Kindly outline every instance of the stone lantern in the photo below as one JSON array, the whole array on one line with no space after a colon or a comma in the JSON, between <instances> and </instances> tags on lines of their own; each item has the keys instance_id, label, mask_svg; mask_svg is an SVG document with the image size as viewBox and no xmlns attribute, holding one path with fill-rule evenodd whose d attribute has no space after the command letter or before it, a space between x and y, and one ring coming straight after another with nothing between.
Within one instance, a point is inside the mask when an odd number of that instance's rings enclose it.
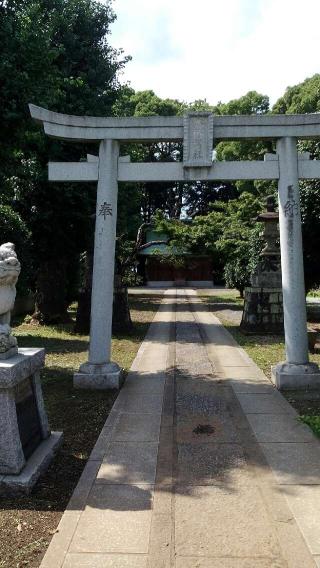
<instances>
[{"instance_id":1,"label":"stone lantern","mask_svg":"<svg viewBox=\"0 0 320 568\"><path fill-rule=\"evenodd\" d=\"M265 241L265 245L260 255L260 258L256 268L251 276L251 286L245 289L244 300L244 308L240 328L243 333L248 334L252 333L273 334L283 334L283 307L281 273L281 263L280 250L278 244L279 237L278 222L279 216L275 209L274 197L268 196L266 202L266 211L262 213L257 217L256 221L263 223L263 230L261 234Z\"/></svg>"}]
</instances>

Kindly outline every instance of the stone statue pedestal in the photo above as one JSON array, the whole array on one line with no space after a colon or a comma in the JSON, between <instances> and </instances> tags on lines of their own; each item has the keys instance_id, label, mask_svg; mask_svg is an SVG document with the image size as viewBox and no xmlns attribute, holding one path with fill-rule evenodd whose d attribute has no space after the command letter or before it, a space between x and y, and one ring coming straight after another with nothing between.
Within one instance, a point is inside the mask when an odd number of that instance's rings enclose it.
<instances>
[{"instance_id":1,"label":"stone statue pedestal","mask_svg":"<svg viewBox=\"0 0 320 568\"><path fill-rule=\"evenodd\" d=\"M242 332L247 335L254 334L266 334L283 335L284 331L283 316L283 309L282 288L252 287L245 288L245 303L240 328Z\"/></svg>"},{"instance_id":2,"label":"stone statue pedestal","mask_svg":"<svg viewBox=\"0 0 320 568\"><path fill-rule=\"evenodd\" d=\"M51 433L48 422L43 400L40 379L40 371L44 364L45 356L44 349L20 348L17 354L5 360L0 360L0 491L6 493L11 491L28 493L36 482L40 475L48 466L52 458L62 443L62 432Z\"/></svg>"},{"instance_id":3,"label":"stone statue pedestal","mask_svg":"<svg viewBox=\"0 0 320 568\"><path fill-rule=\"evenodd\" d=\"M257 334L255 333L283 335L284 331L283 304L283 297L281 283L281 270L279 257L265 259L260 261L256 270L251 279L252 286L245 288L245 298L244 307L240 329L245 334Z\"/></svg>"}]
</instances>

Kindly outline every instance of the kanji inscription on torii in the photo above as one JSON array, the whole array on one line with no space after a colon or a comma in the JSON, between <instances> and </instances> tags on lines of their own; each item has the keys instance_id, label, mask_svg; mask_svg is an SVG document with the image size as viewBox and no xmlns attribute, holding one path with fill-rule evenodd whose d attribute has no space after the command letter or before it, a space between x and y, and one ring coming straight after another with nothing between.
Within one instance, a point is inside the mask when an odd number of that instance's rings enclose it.
<instances>
[{"instance_id":1,"label":"kanji inscription on torii","mask_svg":"<svg viewBox=\"0 0 320 568\"><path fill-rule=\"evenodd\" d=\"M291 218L299 214L299 206L298 204L293 198L294 193L292 184L291 186L290 184L288 187L288 199L285 204L284 209L285 217L287 217Z\"/></svg>"},{"instance_id":2,"label":"kanji inscription on torii","mask_svg":"<svg viewBox=\"0 0 320 568\"><path fill-rule=\"evenodd\" d=\"M183 163L185 167L208 167L212 166L213 136L213 115L208 112L188 113L184 118L184 156Z\"/></svg>"},{"instance_id":3,"label":"kanji inscription on torii","mask_svg":"<svg viewBox=\"0 0 320 568\"><path fill-rule=\"evenodd\" d=\"M99 216L103 216L105 221L107 216L112 216L112 205L106 202L104 202L100 205L99 212Z\"/></svg>"}]
</instances>

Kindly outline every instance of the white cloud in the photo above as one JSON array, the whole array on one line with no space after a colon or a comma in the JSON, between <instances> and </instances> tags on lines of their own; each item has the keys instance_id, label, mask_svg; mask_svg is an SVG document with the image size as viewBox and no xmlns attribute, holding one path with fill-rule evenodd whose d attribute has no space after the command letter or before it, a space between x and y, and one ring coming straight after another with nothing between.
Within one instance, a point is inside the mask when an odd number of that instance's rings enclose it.
<instances>
[{"instance_id":1,"label":"white cloud","mask_svg":"<svg viewBox=\"0 0 320 568\"><path fill-rule=\"evenodd\" d=\"M158 3L147 0L114 0L114 8L118 18L112 28L111 43L116 47L122 47L134 60L127 64L124 76L136 90L152 89L160 96L189 101L205 97L209 102L226 101L240 96L249 90L254 89L270 96L273 103L282 94L286 87L299 82L319 71L320 35L319 31L320 5L318 0L221 0L199 0L191 2L187 0L162 0Z\"/></svg>"}]
</instances>

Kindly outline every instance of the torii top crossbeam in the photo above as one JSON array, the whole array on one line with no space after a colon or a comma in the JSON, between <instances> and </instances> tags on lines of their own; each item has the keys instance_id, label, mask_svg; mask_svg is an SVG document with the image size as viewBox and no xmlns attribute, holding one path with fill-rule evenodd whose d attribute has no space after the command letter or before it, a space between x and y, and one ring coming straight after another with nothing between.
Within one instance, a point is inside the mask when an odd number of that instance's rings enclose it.
<instances>
[{"instance_id":1,"label":"torii top crossbeam","mask_svg":"<svg viewBox=\"0 0 320 568\"><path fill-rule=\"evenodd\" d=\"M30 111L33 118L43 125L45 133L49 136L58 139L81 142L97 142L108 139L121 142L184 141L183 162L165 163L128 163L130 159L119 161L117 177L119 182L176 181L201 180L279 179L278 155L265 155L265 161L234 161L212 163L212 152L214 140L247 139L276 139L284 137L307 138L320 137L320 114L304 115L267 115L215 116L208 112L194 112L182 117L128 117L124 118L75 116L56 113L31 104ZM49 181L98 181L98 162L89 158L88 162L72 163L49 163ZM299 160L299 178L306 179L320 177L320 162L306 160L309 156L303 155L304 160Z\"/></svg>"},{"instance_id":2,"label":"torii top crossbeam","mask_svg":"<svg viewBox=\"0 0 320 568\"><path fill-rule=\"evenodd\" d=\"M135 141L170 140L183 140L184 136L185 117L181 116L121 117L97 117L66 115L50 111L31 104L29 106L32 118L43 124L45 133L50 137L68 140L78 140L95 142L104 139L111 139L130 142ZM199 116L212 116L213 137L220 140L249 139L274 139L289 136L304 139L320 137L320 114L286 115L249 115L219 116L208 113L190 113Z\"/></svg>"}]
</instances>

